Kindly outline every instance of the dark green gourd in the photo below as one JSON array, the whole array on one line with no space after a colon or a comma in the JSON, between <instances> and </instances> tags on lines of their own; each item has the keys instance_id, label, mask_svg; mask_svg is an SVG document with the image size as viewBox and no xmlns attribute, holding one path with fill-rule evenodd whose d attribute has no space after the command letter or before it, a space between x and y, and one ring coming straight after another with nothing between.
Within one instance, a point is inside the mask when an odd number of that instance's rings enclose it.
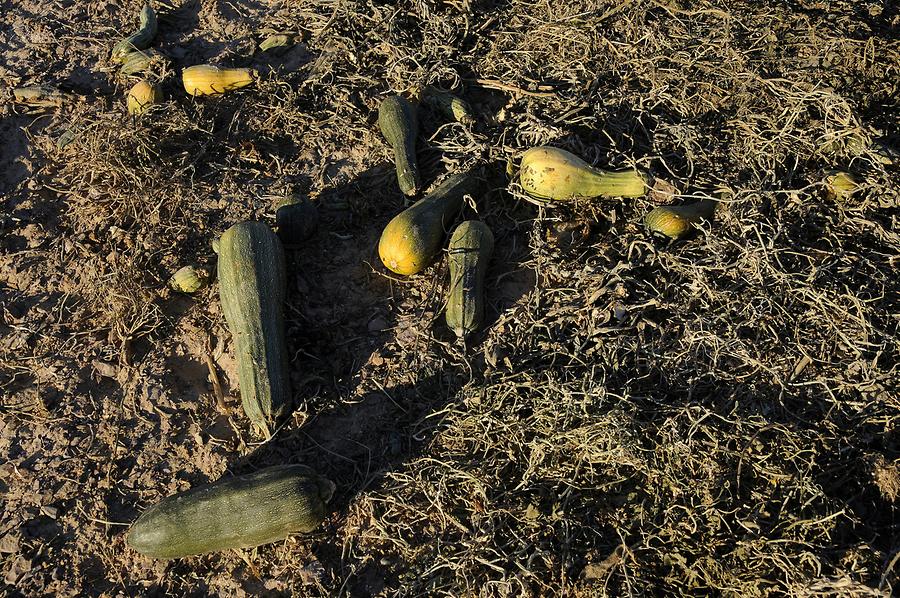
<instances>
[{"instance_id":1,"label":"dark green gourd","mask_svg":"<svg viewBox=\"0 0 900 598\"><path fill-rule=\"evenodd\" d=\"M285 265L284 252L280 241L266 224L259 222L242 222L231 227L221 237L218 247L218 272L220 296L225 317L234 340L242 405L251 422L268 437L277 419L287 411L291 401L287 352L284 333Z\"/></svg>"},{"instance_id":2,"label":"dark green gourd","mask_svg":"<svg viewBox=\"0 0 900 598\"><path fill-rule=\"evenodd\" d=\"M395 95L384 99L379 107L378 121L379 127L394 151L396 171L399 185L402 192L409 196L414 195L418 192L420 181L415 151L416 138L418 130L417 107L401 96Z\"/></svg>"},{"instance_id":3,"label":"dark green gourd","mask_svg":"<svg viewBox=\"0 0 900 598\"><path fill-rule=\"evenodd\" d=\"M336 487L333 483L303 465L284 465L267 468L247 475L226 478L167 497L143 513L133 525L127 536L127 543L140 553L155 558L170 559L236 548L248 548L280 540L293 533L312 531L322 523L328 514L327 505Z\"/></svg>"},{"instance_id":4,"label":"dark green gourd","mask_svg":"<svg viewBox=\"0 0 900 598\"><path fill-rule=\"evenodd\" d=\"M300 244L312 237L317 232L319 219L317 209L313 202L301 195L295 194L283 199L278 203L276 211L276 224L278 236L285 246L292 246Z\"/></svg>"},{"instance_id":5,"label":"dark green gourd","mask_svg":"<svg viewBox=\"0 0 900 598\"><path fill-rule=\"evenodd\" d=\"M478 221L465 221L456 228L450 240L449 251L450 286L445 316L449 328L453 330L459 338L463 338L476 331L483 323L485 309L484 280L494 243L493 234L485 223Z\"/></svg>"}]
</instances>

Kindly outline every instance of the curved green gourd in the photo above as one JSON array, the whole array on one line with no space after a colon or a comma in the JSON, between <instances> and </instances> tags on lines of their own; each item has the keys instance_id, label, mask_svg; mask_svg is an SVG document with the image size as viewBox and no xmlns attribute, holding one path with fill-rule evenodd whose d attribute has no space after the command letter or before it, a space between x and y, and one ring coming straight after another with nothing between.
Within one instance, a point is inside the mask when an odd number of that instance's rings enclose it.
<instances>
[{"instance_id":1,"label":"curved green gourd","mask_svg":"<svg viewBox=\"0 0 900 598\"><path fill-rule=\"evenodd\" d=\"M112 51L112 59L123 63L129 54L137 50L143 50L147 48L156 36L158 28L157 18L154 10L149 4L145 4L143 7L139 16L139 28L137 32L128 37L116 43Z\"/></svg>"},{"instance_id":2,"label":"curved green gourd","mask_svg":"<svg viewBox=\"0 0 900 598\"><path fill-rule=\"evenodd\" d=\"M415 151L416 138L418 129L417 112L415 106L401 96L395 95L384 99L379 107L378 121L379 127L394 151L397 176L401 191L406 195L414 195L418 192L420 181Z\"/></svg>"}]
</instances>

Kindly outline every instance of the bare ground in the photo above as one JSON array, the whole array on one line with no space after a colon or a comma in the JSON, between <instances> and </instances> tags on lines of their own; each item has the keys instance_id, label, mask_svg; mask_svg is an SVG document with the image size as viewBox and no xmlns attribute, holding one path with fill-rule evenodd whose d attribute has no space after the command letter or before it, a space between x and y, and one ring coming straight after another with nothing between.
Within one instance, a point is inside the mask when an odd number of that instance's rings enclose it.
<instances>
[{"instance_id":1,"label":"bare ground","mask_svg":"<svg viewBox=\"0 0 900 598\"><path fill-rule=\"evenodd\" d=\"M7 595L599 596L603 595L888 596L897 589L900 446L898 442L898 189L900 13L892 2L522 1L409 2L202 0L164 11L155 47L172 59L165 106L138 121L126 116L122 100L128 86L107 58L111 44L134 28L141 1L43 2L3 0L0 4L0 74L7 85L53 84L71 95L61 108L32 115L7 102L0 117L0 493L0 557ZM440 317L447 265L442 261L407 281L386 274L373 250L382 226L404 205L375 116L380 98L427 82L456 90L475 106L479 122L469 130L425 112L419 149L426 183L473 164L484 166L488 183L463 216L484 218L498 239L488 278L489 326L462 352ZM231 344L214 285L191 298L167 290L169 274L186 263L215 270L210 240L242 218L271 219L275 197L292 189L314 198L323 221L315 239L289 253L288 339L298 411L271 441L260 445L240 411ZM170 493L232 473L294 461L310 464L339 484L333 514L316 533L253 550L154 563L125 547L124 532L141 511ZM711 228L685 243L663 245L649 238L639 225L644 213L670 196L587 202L548 211L525 202L505 177L507 160L541 142L562 146L601 166L638 165L686 196L719 196L724 205ZM178 69L204 61L261 69L260 84L217 100L191 101L179 87ZM826 168L847 168L864 182L860 194L829 200L820 181ZM295 31L304 41L281 55L259 53L255 45L271 31ZM209 359L225 383L229 410L218 409L209 378Z\"/></svg>"}]
</instances>

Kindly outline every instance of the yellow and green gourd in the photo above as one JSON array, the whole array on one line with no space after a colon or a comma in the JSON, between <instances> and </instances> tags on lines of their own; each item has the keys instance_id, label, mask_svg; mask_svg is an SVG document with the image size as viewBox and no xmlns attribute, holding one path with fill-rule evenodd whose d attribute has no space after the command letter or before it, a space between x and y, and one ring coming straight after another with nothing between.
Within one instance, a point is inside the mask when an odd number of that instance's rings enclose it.
<instances>
[{"instance_id":1,"label":"yellow and green gourd","mask_svg":"<svg viewBox=\"0 0 900 598\"><path fill-rule=\"evenodd\" d=\"M258 74L255 70L248 68L222 68L211 65L196 65L183 69L182 74L182 82L185 90L189 95L196 96L218 95L250 85L258 78Z\"/></svg>"},{"instance_id":2,"label":"yellow and green gourd","mask_svg":"<svg viewBox=\"0 0 900 598\"><path fill-rule=\"evenodd\" d=\"M478 182L473 172L454 174L425 197L393 218L384 229L379 242L378 251L383 264L391 271L403 275L412 275L424 269L441 250L441 244L447 229L462 207L465 195L473 193Z\"/></svg>"},{"instance_id":3,"label":"yellow and green gourd","mask_svg":"<svg viewBox=\"0 0 900 598\"><path fill-rule=\"evenodd\" d=\"M830 170L825 173L824 181L826 193L830 199L837 200L847 199L857 191L859 187L859 183L856 177L852 174L848 172L840 170Z\"/></svg>"},{"instance_id":4,"label":"yellow and green gourd","mask_svg":"<svg viewBox=\"0 0 900 598\"><path fill-rule=\"evenodd\" d=\"M646 176L637 170L605 171L594 168L577 156L567 151L555 147L543 146L527 150L522 156L519 173L520 183L524 191L533 198L552 201L563 201L581 198L592 198L602 196L625 197L637 197L645 194L648 188Z\"/></svg>"},{"instance_id":5,"label":"yellow and green gourd","mask_svg":"<svg viewBox=\"0 0 900 598\"><path fill-rule=\"evenodd\" d=\"M136 115L140 115L147 111L150 107L163 101L163 94L160 87L151 83L146 80L142 80L137 83L129 90L126 101L126 105L129 113Z\"/></svg>"},{"instance_id":6,"label":"yellow and green gourd","mask_svg":"<svg viewBox=\"0 0 900 598\"><path fill-rule=\"evenodd\" d=\"M691 204L674 206L659 206L650 211L644 219L645 226L653 234L664 236L674 240L687 237L696 230L696 225L704 221L712 220L717 204L715 200L705 200Z\"/></svg>"},{"instance_id":7,"label":"yellow and green gourd","mask_svg":"<svg viewBox=\"0 0 900 598\"><path fill-rule=\"evenodd\" d=\"M473 111L468 102L458 96L431 86L426 86L422 93L422 97L425 103L432 107L440 113L447 119L456 121L466 125L472 125L475 120Z\"/></svg>"}]
</instances>

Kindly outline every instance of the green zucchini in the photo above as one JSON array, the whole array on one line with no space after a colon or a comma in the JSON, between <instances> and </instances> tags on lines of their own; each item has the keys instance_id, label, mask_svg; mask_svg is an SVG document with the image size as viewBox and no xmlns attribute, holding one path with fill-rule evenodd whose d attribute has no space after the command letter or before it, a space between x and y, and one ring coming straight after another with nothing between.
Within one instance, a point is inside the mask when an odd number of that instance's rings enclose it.
<instances>
[{"instance_id":1,"label":"green zucchini","mask_svg":"<svg viewBox=\"0 0 900 598\"><path fill-rule=\"evenodd\" d=\"M231 227L220 238L218 252L218 272L220 297L225 317L234 340L242 405L251 422L268 437L275 423L289 408L291 401L283 309L286 281L284 252L280 241L266 224L259 222L242 222Z\"/></svg>"},{"instance_id":2,"label":"green zucchini","mask_svg":"<svg viewBox=\"0 0 900 598\"><path fill-rule=\"evenodd\" d=\"M112 60L124 63L128 55L137 50L142 50L147 49L157 34L158 25L155 12L149 4L145 4L143 7L139 16L139 28L137 32L128 37L116 43L112 51Z\"/></svg>"},{"instance_id":3,"label":"green zucchini","mask_svg":"<svg viewBox=\"0 0 900 598\"><path fill-rule=\"evenodd\" d=\"M473 194L478 180L471 171L451 176L426 196L392 219L383 230L378 247L380 257L385 266L393 272L404 275L410 275L422 271L440 250L445 231L462 207L465 194Z\"/></svg>"},{"instance_id":4,"label":"green zucchini","mask_svg":"<svg viewBox=\"0 0 900 598\"><path fill-rule=\"evenodd\" d=\"M450 240L449 249L450 284L445 315L448 327L454 331L458 337L463 338L476 331L483 323L485 307L484 290L484 280L490 256L493 250L494 240L492 232L482 221L465 221L456 228Z\"/></svg>"},{"instance_id":5,"label":"green zucchini","mask_svg":"<svg viewBox=\"0 0 900 598\"><path fill-rule=\"evenodd\" d=\"M322 523L328 514L326 506L336 488L332 482L301 465L283 465L266 468L250 474L226 478L167 497L144 512L132 526L126 538L127 543L141 554L160 559L171 559L237 548L249 548L281 540L293 533L312 531Z\"/></svg>"},{"instance_id":6,"label":"green zucchini","mask_svg":"<svg viewBox=\"0 0 900 598\"><path fill-rule=\"evenodd\" d=\"M378 123L383 134L394 150L396 171L400 188L403 193L408 196L415 195L418 191L420 184L415 148L418 126L416 106L401 96L395 95L384 99L379 106Z\"/></svg>"}]
</instances>

